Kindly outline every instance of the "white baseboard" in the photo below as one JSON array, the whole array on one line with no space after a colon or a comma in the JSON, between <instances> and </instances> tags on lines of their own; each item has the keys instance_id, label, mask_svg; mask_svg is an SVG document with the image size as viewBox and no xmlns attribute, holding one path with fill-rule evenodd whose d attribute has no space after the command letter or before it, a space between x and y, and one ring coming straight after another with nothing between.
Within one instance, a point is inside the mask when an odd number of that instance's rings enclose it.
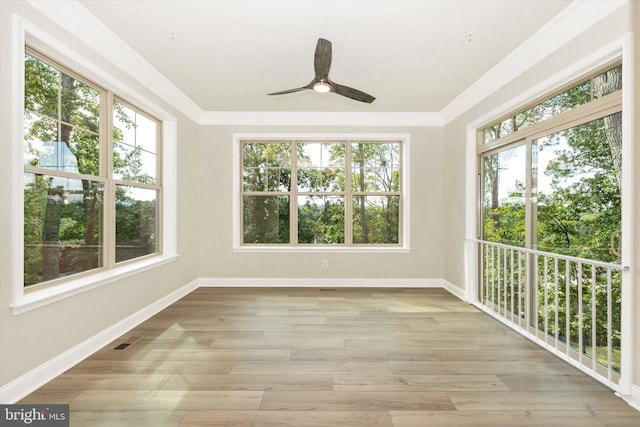
<instances>
[{"instance_id":1,"label":"white baseboard","mask_svg":"<svg viewBox=\"0 0 640 427\"><path fill-rule=\"evenodd\" d=\"M442 287L455 296L464 301L468 303L472 303L470 302L467 296L467 292L463 289L446 280L447 279L441 279L442 285Z\"/></svg>"},{"instance_id":2,"label":"white baseboard","mask_svg":"<svg viewBox=\"0 0 640 427\"><path fill-rule=\"evenodd\" d=\"M186 295L198 287L198 282L196 280L160 299L75 346L23 375L0 388L0 402L6 404L14 403L61 374L100 349L179 299Z\"/></svg>"},{"instance_id":3,"label":"white baseboard","mask_svg":"<svg viewBox=\"0 0 640 427\"><path fill-rule=\"evenodd\" d=\"M616 395L626 401L630 406L639 411L640 411L640 386L636 385L631 385L630 395L624 395L620 393L616 393Z\"/></svg>"},{"instance_id":4,"label":"white baseboard","mask_svg":"<svg viewBox=\"0 0 640 427\"><path fill-rule=\"evenodd\" d=\"M433 288L444 287L443 283L443 279L397 279L363 278L306 278L302 279L298 278L199 278L199 286L204 287L320 287L343 288L377 287L394 288Z\"/></svg>"}]
</instances>

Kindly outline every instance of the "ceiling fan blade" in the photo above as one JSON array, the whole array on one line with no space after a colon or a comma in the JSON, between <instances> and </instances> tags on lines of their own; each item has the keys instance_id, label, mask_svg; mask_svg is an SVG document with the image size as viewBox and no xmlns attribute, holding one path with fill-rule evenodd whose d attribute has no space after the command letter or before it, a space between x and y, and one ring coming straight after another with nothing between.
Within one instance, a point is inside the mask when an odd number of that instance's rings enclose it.
<instances>
[{"instance_id":1,"label":"ceiling fan blade","mask_svg":"<svg viewBox=\"0 0 640 427\"><path fill-rule=\"evenodd\" d=\"M310 89L307 87L300 87L298 88L290 89L272 93L266 94L269 95L279 95L297 92L300 91L307 89Z\"/></svg>"},{"instance_id":2,"label":"ceiling fan blade","mask_svg":"<svg viewBox=\"0 0 640 427\"><path fill-rule=\"evenodd\" d=\"M375 97L363 92L356 89L334 83L333 84L333 91L338 94L355 100L367 103L372 103L375 99Z\"/></svg>"},{"instance_id":3,"label":"ceiling fan blade","mask_svg":"<svg viewBox=\"0 0 640 427\"><path fill-rule=\"evenodd\" d=\"M331 42L323 38L319 38L317 44L315 52L314 60L314 64L316 79L321 80L327 78L329 73L332 57L332 47Z\"/></svg>"}]
</instances>

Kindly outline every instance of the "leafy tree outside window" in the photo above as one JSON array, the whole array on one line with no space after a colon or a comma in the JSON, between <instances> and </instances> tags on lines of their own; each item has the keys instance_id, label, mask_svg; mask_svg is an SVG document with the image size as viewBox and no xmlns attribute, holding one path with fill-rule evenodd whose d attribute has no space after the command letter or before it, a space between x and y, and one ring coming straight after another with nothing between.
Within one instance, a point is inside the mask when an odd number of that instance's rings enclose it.
<instances>
[{"instance_id":1,"label":"leafy tree outside window","mask_svg":"<svg viewBox=\"0 0 640 427\"><path fill-rule=\"evenodd\" d=\"M312 245L396 245L400 243L401 170L400 165L401 143L397 141L245 141L241 143L242 161L242 243L246 245L263 244Z\"/></svg>"},{"instance_id":2,"label":"leafy tree outside window","mask_svg":"<svg viewBox=\"0 0 640 427\"><path fill-rule=\"evenodd\" d=\"M158 122L143 115L131 107L116 101L113 110L113 136L104 131L105 118L101 114L105 102L112 94L86 81L27 47L25 58L24 137L24 286L28 287L99 269L112 267L116 262L158 252L157 202L161 190L157 168L157 146ZM122 242L133 243L144 249L121 255ZM115 200L115 219L111 218L105 200ZM114 222L117 244L111 238ZM105 162L106 158L114 159L111 168ZM111 252L115 252L115 260L108 257ZM115 245L115 251L107 250Z\"/></svg>"}]
</instances>

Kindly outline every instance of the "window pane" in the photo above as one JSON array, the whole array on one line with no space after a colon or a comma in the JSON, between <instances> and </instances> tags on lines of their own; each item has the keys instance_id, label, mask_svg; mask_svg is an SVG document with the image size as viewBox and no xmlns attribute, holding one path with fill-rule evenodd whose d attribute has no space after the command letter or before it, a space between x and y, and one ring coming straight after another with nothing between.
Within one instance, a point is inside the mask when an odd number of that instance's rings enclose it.
<instances>
[{"instance_id":1,"label":"window pane","mask_svg":"<svg viewBox=\"0 0 640 427\"><path fill-rule=\"evenodd\" d=\"M158 232L157 209L157 190L139 188L128 186L116 185L116 263L158 252L157 240Z\"/></svg>"},{"instance_id":2,"label":"window pane","mask_svg":"<svg viewBox=\"0 0 640 427\"><path fill-rule=\"evenodd\" d=\"M298 199L298 243L324 244L335 244L344 243L344 197L338 196L300 196Z\"/></svg>"},{"instance_id":3,"label":"window pane","mask_svg":"<svg viewBox=\"0 0 640 427\"><path fill-rule=\"evenodd\" d=\"M572 109L580 105L586 104L591 101L591 81L589 80L566 91L561 94L562 111L567 111Z\"/></svg>"},{"instance_id":4,"label":"window pane","mask_svg":"<svg viewBox=\"0 0 640 427\"><path fill-rule=\"evenodd\" d=\"M60 84L61 88L60 95L60 121L65 124L69 124L75 128L81 128L88 132L99 133L100 115L100 92L64 73L60 73Z\"/></svg>"},{"instance_id":5,"label":"window pane","mask_svg":"<svg viewBox=\"0 0 640 427\"><path fill-rule=\"evenodd\" d=\"M396 195L382 196L366 196L362 195L353 197L353 242L357 244L394 244L399 242L399 207L400 197Z\"/></svg>"},{"instance_id":6,"label":"window pane","mask_svg":"<svg viewBox=\"0 0 640 427\"><path fill-rule=\"evenodd\" d=\"M114 123L113 134L114 141L113 164L113 178L127 181L152 184L157 183L157 122L116 101L113 105L113 119Z\"/></svg>"},{"instance_id":7,"label":"window pane","mask_svg":"<svg viewBox=\"0 0 640 427\"><path fill-rule=\"evenodd\" d=\"M619 236L621 225L621 112L611 115L537 140L538 150L534 167L537 171L537 248L545 251L610 262L619 262L619 257L611 250L611 242Z\"/></svg>"},{"instance_id":8,"label":"window pane","mask_svg":"<svg viewBox=\"0 0 640 427\"><path fill-rule=\"evenodd\" d=\"M399 165L400 143L354 143L352 146L352 185L353 191L364 192L394 192L399 191L400 174L399 173Z\"/></svg>"},{"instance_id":9,"label":"window pane","mask_svg":"<svg viewBox=\"0 0 640 427\"><path fill-rule=\"evenodd\" d=\"M60 74L58 70L29 55L25 55L25 111L34 112L58 121L59 115L59 109L58 98L60 91Z\"/></svg>"},{"instance_id":10,"label":"window pane","mask_svg":"<svg viewBox=\"0 0 640 427\"><path fill-rule=\"evenodd\" d=\"M243 243L248 244L277 244L290 242L289 232L290 228L289 222L290 218L289 211L289 196L243 196Z\"/></svg>"},{"instance_id":11,"label":"window pane","mask_svg":"<svg viewBox=\"0 0 640 427\"><path fill-rule=\"evenodd\" d=\"M98 268L102 266L103 241L102 237L103 221L103 184L94 181L55 177L46 175L25 173L24 190L24 287Z\"/></svg>"},{"instance_id":12,"label":"window pane","mask_svg":"<svg viewBox=\"0 0 640 427\"><path fill-rule=\"evenodd\" d=\"M291 144L287 143L243 143L242 150L242 155L243 191L290 191L291 182L291 167L290 160Z\"/></svg>"},{"instance_id":13,"label":"window pane","mask_svg":"<svg viewBox=\"0 0 640 427\"><path fill-rule=\"evenodd\" d=\"M503 243L518 246L525 246L525 194L526 172L526 149L525 145L521 145L483 158L483 181L484 185L483 192L483 236L484 240Z\"/></svg>"},{"instance_id":14,"label":"window pane","mask_svg":"<svg viewBox=\"0 0 640 427\"><path fill-rule=\"evenodd\" d=\"M596 99L622 89L622 67L621 65L593 78L593 92L594 99Z\"/></svg>"},{"instance_id":15,"label":"window pane","mask_svg":"<svg viewBox=\"0 0 640 427\"><path fill-rule=\"evenodd\" d=\"M299 143L297 146L298 190L304 192L342 192L345 188L345 174L344 169L345 145L341 143Z\"/></svg>"}]
</instances>

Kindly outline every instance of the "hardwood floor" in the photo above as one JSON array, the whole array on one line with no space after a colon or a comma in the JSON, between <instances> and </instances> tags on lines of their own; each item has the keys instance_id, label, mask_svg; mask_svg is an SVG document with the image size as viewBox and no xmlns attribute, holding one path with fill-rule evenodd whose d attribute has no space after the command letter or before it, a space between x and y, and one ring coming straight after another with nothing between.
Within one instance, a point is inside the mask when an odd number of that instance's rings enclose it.
<instances>
[{"instance_id":1,"label":"hardwood floor","mask_svg":"<svg viewBox=\"0 0 640 427\"><path fill-rule=\"evenodd\" d=\"M70 403L72 426L325 426L470 426L479 427L562 426L640 426L640 414L614 395L612 391L471 306L440 289L234 289L200 288L161 312L18 403ZM131 344L121 351L113 349L121 343Z\"/></svg>"}]
</instances>

